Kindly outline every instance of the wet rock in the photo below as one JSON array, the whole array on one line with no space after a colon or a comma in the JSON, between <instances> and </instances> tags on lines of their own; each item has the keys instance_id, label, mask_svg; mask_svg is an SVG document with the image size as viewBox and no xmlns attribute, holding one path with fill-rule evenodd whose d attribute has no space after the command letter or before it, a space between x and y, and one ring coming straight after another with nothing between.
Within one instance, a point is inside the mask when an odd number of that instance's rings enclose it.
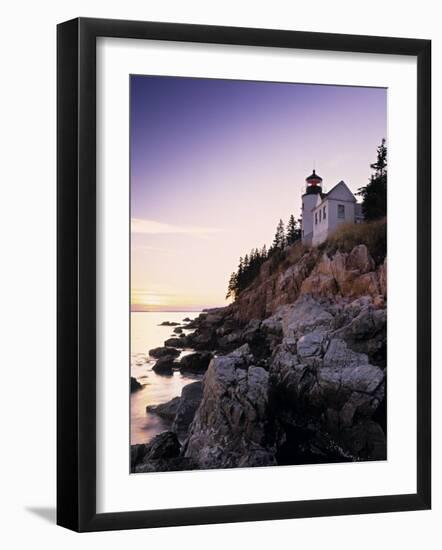
<instances>
[{"instance_id":1,"label":"wet rock","mask_svg":"<svg viewBox=\"0 0 442 550\"><path fill-rule=\"evenodd\" d=\"M187 338L171 337L164 342L164 346L170 348L181 348L186 347L187 343Z\"/></svg>"},{"instance_id":2,"label":"wet rock","mask_svg":"<svg viewBox=\"0 0 442 550\"><path fill-rule=\"evenodd\" d=\"M171 347L167 347L163 346L165 347L159 347L149 350L149 355L154 358L160 358L166 356L170 356L177 357L180 355L180 351Z\"/></svg>"},{"instance_id":3,"label":"wet rock","mask_svg":"<svg viewBox=\"0 0 442 550\"><path fill-rule=\"evenodd\" d=\"M157 415L171 422L174 420L180 401L180 397L176 397L171 400L165 403L160 404L156 405L150 405L146 406L146 411Z\"/></svg>"},{"instance_id":4,"label":"wet rock","mask_svg":"<svg viewBox=\"0 0 442 550\"><path fill-rule=\"evenodd\" d=\"M136 391L142 388L142 386L135 377L130 377L130 389L131 393Z\"/></svg>"},{"instance_id":5,"label":"wet rock","mask_svg":"<svg viewBox=\"0 0 442 550\"><path fill-rule=\"evenodd\" d=\"M173 375L173 369L179 365L174 360L174 356L165 356L158 359L152 369L156 374L167 375Z\"/></svg>"},{"instance_id":6,"label":"wet rock","mask_svg":"<svg viewBox=\"0 0 442 550\"><path fill-rule=\"evenodd\" d=\"M194 334L190 335L189 338L191 345L195 350L210 350L215 349L217 345L217 341L214 330L208 330L204 324L204 330L200 331L197 330Z\"/></svg>"},{"instance_id":7,"label":"wet rock","mask_svg":"<svg viewBox=\"0 0 442 550\"><path fill-rule=\"evenodd\" d=\"M177 326L181 323L175 322L165 321L159 324L161 325L158 326Z\"/></svg>"},{"instance_id":8,"label":"wet rock","mask_svg":"<svg viewBox=\"0 0 442 550\"><path fill-rule=\"evenodd\" d=\"M203 385L201 381L196 381L185 386L182 390L181 396L178 401L177 407L172 426L172 431L173 431L180 435L186 435L189 427L201 402L203 393Z\"/></svg>"},{"instance_id":9,"label":"wet rock","mask_svg":"<svg viewBox=\"0 0 442 550\"><path fill-rule=\"evenodd\" d=\"M149 461L168 461L179 457L181 447L176 434L170 431L166 431L156 436L147 444L131 445L131 471L144 471L143 469L137 470L137 468L146 466L148 468ZM156 471L147 469L146 471Z\"/></svg>"},{"instance_id":10,"label":"wet rock","mask_svg":"<svg viewBox=\"0 0 442 550\"><path fill-rule=\"evenodd\" d=\"M175 329L174 327L173 333L178 334L179 334L183 333L183 329L180 327L176 327Z\"/></svg>"},{"instance_id":11,"label":"wet rock","mask_svg":"<svg viewBox=\"0 0 442 550\"><path fill-rule=\"evenodd\" d=\"M179 362L179 367L181 372L202 373L206 371L213 356L211 352L196 352L188 355L183 356Z\"/></svg>"},{"instance_id":12,"label":"wet rock","mask_svg":"<svg viewBox=\"0 0 442 550\"><path fill-rule=\"evenodd\" d=\"M131 467L131 471L135 471L135 466L141 462L144 457L146 453L147 444L134 444L132 445L131 446L130 453Z\"/></svg>"},{"instance_id":13,"label":"wet rock","mask_svg":"<svg viewBox=\"0 0 442 550\"><path fill-rule=\"evenodd\" d=\"M180 455L180 445L177 437L175 433L171 431L166 431L154 437L147 446L146 452L144 459L151 459L172 458Z\"/></svg>"}]
</instances>

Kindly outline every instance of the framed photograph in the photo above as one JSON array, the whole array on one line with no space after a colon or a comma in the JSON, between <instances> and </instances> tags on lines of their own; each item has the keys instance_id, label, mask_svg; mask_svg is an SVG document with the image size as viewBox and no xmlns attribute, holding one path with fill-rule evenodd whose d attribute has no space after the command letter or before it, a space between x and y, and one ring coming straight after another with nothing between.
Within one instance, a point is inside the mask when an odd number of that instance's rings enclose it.
<instances>
[{"instance_id":1,"label":"framed photograph","mask_svg":"<svg viewBox=\"0 0 442 550\"><path fill-rule=\"evenodd\" d=\"M430 509L431 504L430 393L430 214L431 210L430 103L431 44L429 40L79 18L58 25L58 500L57 523L77 532Z\"/></svg>"}]
</instances>

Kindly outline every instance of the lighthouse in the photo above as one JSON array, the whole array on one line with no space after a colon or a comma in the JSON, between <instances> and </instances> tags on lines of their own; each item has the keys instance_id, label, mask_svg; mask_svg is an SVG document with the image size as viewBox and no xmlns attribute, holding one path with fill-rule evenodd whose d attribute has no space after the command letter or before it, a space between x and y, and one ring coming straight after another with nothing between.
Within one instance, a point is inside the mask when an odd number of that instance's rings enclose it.
<instances>
[{"instance_id":1,"label":"lighthouse","mask_svg":"<svg viewBox=\"0 0 442 550\"><path fill-rule=\"evenodd\" d=\"M312 174L306 178L306 188L305 192L302 196L302 243L307 245L312 244L313 232L313 210L321 199L322 195L322 178L313 170Z\"/></svg>"}]
</instances>

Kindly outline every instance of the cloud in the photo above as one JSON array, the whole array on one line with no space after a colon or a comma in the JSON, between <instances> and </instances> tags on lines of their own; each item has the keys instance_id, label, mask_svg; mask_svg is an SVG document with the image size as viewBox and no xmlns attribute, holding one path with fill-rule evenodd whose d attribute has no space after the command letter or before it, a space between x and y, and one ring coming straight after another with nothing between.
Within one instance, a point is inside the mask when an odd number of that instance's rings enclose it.
<instances>
[{"instance_id":1,"label":"cloud","mask_svg":"<svg viewBox=\"0 0 442 550\"><path fill-rule=\"evenodd\" d=\"M208 236L206 235L220 232L221 229L196 226L180 226L159 222L152 220L148 220L137 218L131 218L131 232L133 233L155 235L175 234L192 235L201 237Z\"/></svg>"},{"instance_id":2,"label":"cloud","mask_svg":"<svg viewBox=\"0 0 442 550\"><path fill-rule=\"evenodd\" d=\"M158 252L170 255L175 254L179 251L173 251L160 247L153 246L141 244L136 243L136 244L132 243L131 246L133 250L135 250L145 252Z\"/></svg>"}]
</instances>

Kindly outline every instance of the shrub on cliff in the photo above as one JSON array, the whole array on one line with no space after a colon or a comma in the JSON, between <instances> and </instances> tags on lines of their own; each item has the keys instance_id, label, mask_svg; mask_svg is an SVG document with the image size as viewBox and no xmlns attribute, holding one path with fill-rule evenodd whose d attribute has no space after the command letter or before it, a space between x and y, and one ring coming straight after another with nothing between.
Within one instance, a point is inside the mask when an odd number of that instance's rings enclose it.
<instances>
[{"instance_id":1,"label":"shrub on cliff","mask_svg":"<svg viewBox=\"0 0 442 550\"><path fill-rule=\"evenodd\" d=\"M365 244L377 265L381 264L385 258L387 253L387 223L385 218L380 220L358 224L342 224L328 239L325 243L321 246L324 250L334 252L338 250L342 252L350 252L356 245Z\"/></svg>"}]
</instances>

